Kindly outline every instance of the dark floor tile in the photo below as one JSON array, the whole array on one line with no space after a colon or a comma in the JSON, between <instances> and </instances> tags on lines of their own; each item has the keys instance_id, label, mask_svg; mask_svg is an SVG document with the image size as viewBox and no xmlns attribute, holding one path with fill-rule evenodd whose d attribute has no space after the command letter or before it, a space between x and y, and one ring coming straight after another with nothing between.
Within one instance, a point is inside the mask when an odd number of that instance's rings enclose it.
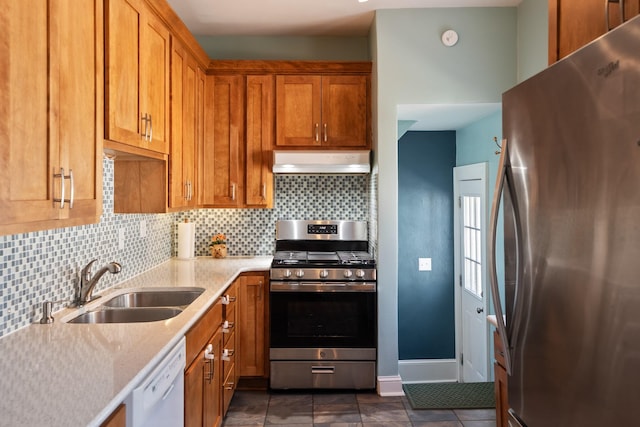
<instances>
[{"instance_id":1,"label":"dark floor tile","mask_svg":"<svg viewBox=\"0 0 640 427\"><path fill-rule=\"evenodd\" d=\"M258 410L242 409L236 409L230 408L224 420L223 425L228 426L264 426L266 419L266 408Z\"/></svg>"},{"instance_id":2,"label":"dark floor tile","mask_svg":"<svg viewBox=\"0 0 640 427\"><path fill-rule=\"evenodd\" d=\"M496 420L496 414L495 409L455 409L454 411L458 418L462 421L468 420L469 421L481 421Z\"/></svg>"},{"instance_id":3,"label":"dark floor tile","mask_svg":"<svg viewBox=\"0 0 640 427\"><path fill-rule=\"evenodd\" d=\"M459 418L456 415L453 410L414 410L407 407L407 412L409 419L413 422L423 422L446 421L458 421Z\"/></svg>"},{"instance_id":4,"label":"dark floor tile","mask_svg":"<svg viewBox=\"0 0 640 427\"><path fill-rule=\"evenodd\" d=\"M348 423L361 423L361 417L358 409L358 405L354 403L348 404L345 404L314 405L313 416L314 425L321 424Z\"/></svg>"},{"instance_id":5,"label":"dark floor tile","mask_svg":"<svg viewBox=\"0 0 640 427\"><path fill-rule=\"evenodd\" d=\"M458 421L428 421L426 422L413 422L412 426L415 427L463 427L462 423Z\"/></svg>"},{"instance_id":6,"label":"dark floor tile","mask_svg":"<svg viewBox=\"0 0 640 427\"><path fill-rule=\"evenodd\" d=\"M380 396L374 392L369 393L358 393L356 396L358 403L385 403L398 402L402 402L404 396Z\"/></svg>"},{"instance_id":7,"label":"dark floor tile","mask_svg":"<svg viewBox=\"0 0 640 427\"><path fill-rule=\"evenodd\" d=\"M313 401L314 407L318 405L344 404L352 404L356 405L357 403L356 395L353 393L348 393L326 394L313 394Z\"/></svg>"},{"instance_id":8,"label":"dark floor tile","mask_svg":"<svg viewBox=\"0 0 640 427\"><path fill-rule=\"evenodd\" d=\"M486 420L484 421L462 421L462 425L465 427L496 427L496 421L494 420Z\"/></svg>"},{"instance_id":9,"label":"dark floor tile","mask_svg":"<svg viewBox=\"0 0 640 427\"><path fill-rule=\"evenodd\" d=\"M361 427L412 427L412 423L408 421L406 422L364 422Z\"/></svg>"},{"instance_id":10,"label":"dark floor tile","mask_svg":"<svg viewBox=\"0 0 640 427\"><path fill-rule=\"evenodd\" d=\"M390 421L399 422L405 422L410 421L404 406L401 401L396 402L382 403L360 403L359 405L361 416L363 423L377 423Z\"/></svg>"},{"instance_id":11,"label":"dark floor tile","mask_svg":"<svg viewBox=\"0 0 640 427\"><path fill-rule=\"evenodd\" d=\"M287 404L289 405L276 405L270 404L266 416L266 425L297 424L313 424L313 413L311 404L301 405Z\"/></svg>"}]
</instances>

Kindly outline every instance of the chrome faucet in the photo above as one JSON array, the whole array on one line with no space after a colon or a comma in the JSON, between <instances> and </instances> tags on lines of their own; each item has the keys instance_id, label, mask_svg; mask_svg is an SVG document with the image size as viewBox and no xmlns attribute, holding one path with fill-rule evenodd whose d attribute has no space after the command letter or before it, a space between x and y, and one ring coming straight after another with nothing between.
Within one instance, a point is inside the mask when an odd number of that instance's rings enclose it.
<instances>
[{"instance_id":1,"label":"chrome faucet","mask_svg":"<svg viewBox=\"0 0 640 427\"><path fill-rule=\"evenodd\" d=\"M92 296L92 291L99 280L107 271L113 274L116 274L120 272L122 268L120 264L116 262L111 262L101 268L92 276L91 273L91 268L93 264L98 259L93 259L81 270L80 274L79 283L77 287L74 301L74 305L80 307L94 299Z\"/></svg>"}]
</instances>

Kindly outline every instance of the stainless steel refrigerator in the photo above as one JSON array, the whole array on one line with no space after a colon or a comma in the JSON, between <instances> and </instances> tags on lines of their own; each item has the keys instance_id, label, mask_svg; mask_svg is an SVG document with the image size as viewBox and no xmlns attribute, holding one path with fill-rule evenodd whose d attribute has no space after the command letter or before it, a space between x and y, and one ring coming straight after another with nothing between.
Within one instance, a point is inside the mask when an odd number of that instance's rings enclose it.
<instances>
[{"instance_id":1,"label":"stainless steel refrigerator","mask_svg":"<svg viewBox=\"0 0 640 427\"><path fill-rule=\"evenodd\" d=\"M511 425L533 427L601 427L640 426L640 17L637 17L503 94L503 146L492 214L491 234L494 244L497 214L501 200L504 218L505 260L505 310L500 309L494 251L490 251L491 282L500 336L507 351L508 393Z\"/></svg>"}]
</instances>

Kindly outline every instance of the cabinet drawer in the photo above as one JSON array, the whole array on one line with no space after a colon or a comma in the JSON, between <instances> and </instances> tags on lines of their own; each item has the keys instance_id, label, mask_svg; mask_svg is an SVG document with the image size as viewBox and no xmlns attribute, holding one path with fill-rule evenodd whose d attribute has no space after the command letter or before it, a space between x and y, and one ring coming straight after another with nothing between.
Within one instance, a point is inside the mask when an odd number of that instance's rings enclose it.
<instances>
[{"instance_id":1,"label":"cabinet drawer","mask_svg":"<svg viewBox=\"0 0 640 427\"><path fill-rule=\"evenodd\" d=\"M503 367L505 367L505 362L504 355L505 357L504 349L500 336L497 332L498 331L494 331L494 356L497 363Z\"/></svg>"},{"instance_id":2,"label":"cabinet drawer","mask_svg":"<svg viewBox=\"0 0 640 427\"><path fill-rule=\"evenodd\" d=\"M222 323L222 305L219 300L204 315L186 334L186 364L189 366L209 340Z\"/></svg>"},{"instance_id":3,"label":"cabinet drawer","mask_svg":"<svg viewBox=\"0 0 640 427\"><path fill-rule=\"evenodd\" d=\"M236 355L236 334L232 333L228 338L225 338L223 346L223 355L226 350L228 355L228 360L224 360L222 361L224 373L224 377L226 378L231 370L231 369L235 363Z\"/></svg>"},{"instance_id":4,"label":"cabinet drawer","mask_svg":"<svg viewBox=\"0 0 640 427\"><path fill-rule=\"evenodd\" d=\"M223 389L223 414L227 414L226 413L236 388L235 379L234 366L232 365L228 375L226 376L222 387Z\"/></svg>"}]
</instances>

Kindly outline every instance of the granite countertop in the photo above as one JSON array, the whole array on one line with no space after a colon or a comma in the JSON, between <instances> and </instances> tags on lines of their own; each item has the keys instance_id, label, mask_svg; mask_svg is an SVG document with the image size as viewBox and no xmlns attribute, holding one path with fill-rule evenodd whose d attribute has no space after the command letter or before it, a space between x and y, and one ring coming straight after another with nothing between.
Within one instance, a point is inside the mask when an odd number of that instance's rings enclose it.
<instances>
[{"instance_id":1,"label":"granite countertop","mask_svg":"<svg viewBox=\"0 0 640 427\"><path fill-rule=\"evenodd\" d=\"M272 257L256 257L231 257L224 259L205 257L188 260L172 259L158 266L105 291L103 297L79 310L88 311L98 306L109 296L124 293L127 289L145 287L174 287L195 286L205 288L205 292L179 315L166 321L120 324L70 324L65 322L82 312L77 309L67 309L54 313L55 323L46 325L33 324L0 339L0 426L45 426L53 427L98 426L151 371L154 367L218 298L241 272L269 270Z\"/></svg>"}]
</instances>

